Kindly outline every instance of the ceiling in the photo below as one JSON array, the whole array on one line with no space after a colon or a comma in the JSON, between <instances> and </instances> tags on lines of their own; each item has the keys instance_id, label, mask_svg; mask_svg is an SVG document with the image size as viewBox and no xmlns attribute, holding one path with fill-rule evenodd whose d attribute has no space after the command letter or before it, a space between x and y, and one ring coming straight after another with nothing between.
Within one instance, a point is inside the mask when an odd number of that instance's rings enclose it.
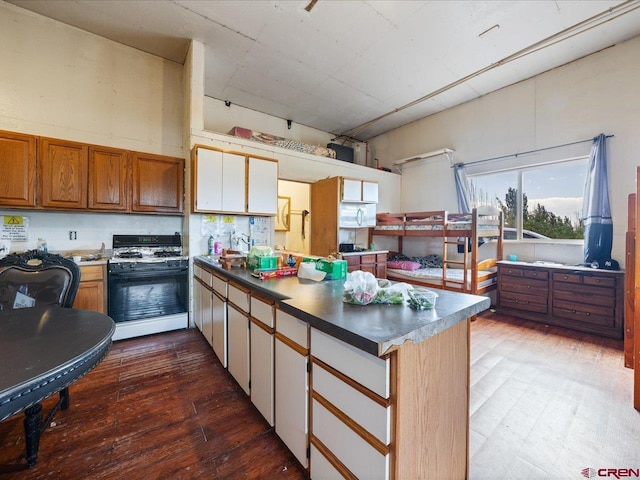
<instances>
[{"instance_id":1,"label":"ceiling","mask_svg":"<svg viewBox=\"0 0 640 480\"><path fill-rule=\"evenodd\" d=\"M478 97L628 39L640 35L640 0L626 1L519 1L319 0L221 0L217 1L161 0L9 0L10 3L135 48L183 64L192 38L205 44L205 95L335 134L365 140L415 120Z\"/></svg>"}]
</instances>

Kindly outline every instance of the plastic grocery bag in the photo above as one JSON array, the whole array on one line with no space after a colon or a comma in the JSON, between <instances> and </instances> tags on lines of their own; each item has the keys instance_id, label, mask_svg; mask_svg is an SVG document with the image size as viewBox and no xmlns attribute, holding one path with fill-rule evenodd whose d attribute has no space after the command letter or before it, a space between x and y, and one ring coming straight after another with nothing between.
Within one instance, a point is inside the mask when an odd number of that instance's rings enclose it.
<instances>
[{"instance_id":1,"label":"plastic grocery bag","mask_svg":"<svg viewBox=\"0 0 640 480\"><path fill-rule=\"evenodd\" d=\"M387 280L382 279L378 280L372 273L358 270L348 274L344 287L343 301L349 303L361 305L366 305L374 303L381 303L402 304L407 297L407 290L413 287L406 283L400 283L392 284Z\"/></svg>"}]
</instances>

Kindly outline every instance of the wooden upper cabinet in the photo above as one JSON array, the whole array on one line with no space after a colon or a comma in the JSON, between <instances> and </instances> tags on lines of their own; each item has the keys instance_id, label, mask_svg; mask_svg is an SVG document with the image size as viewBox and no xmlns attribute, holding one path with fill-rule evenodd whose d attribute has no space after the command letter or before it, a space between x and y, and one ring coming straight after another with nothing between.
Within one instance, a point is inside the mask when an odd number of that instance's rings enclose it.
<instances>
[{"instance_id":1,"label":"wooden upper cabinet","mask_svg":"<svg viewBox=\"0 0 640 480\"><path fill-rule=\"evenodd\" d=\"M128 162L129 156L128 151L104 147L89 146L89 160L88 173L89 177L88 190L88 207L95 210L124 211L128 210L128 197L127 192L129 167Z\"/></svg>"},{"instance_id":2,"label":"wooden upper cabinet","mask_svg":"<svg viewBox=\"0 0 640 480\"><path fill-rule=\"evenodd\" d=\"M41 137L39 147L38 170L39 177L38 184L39 206L46 208L87 209L87 186L88 145L80 143Z\"/></svg>"},{"instance_id":3,"label":"wooden upper cabinet","mask_svg":"<svg viewBox=\"0 0 640 480\"><path fill-rule=\"evenodd\" d=\"M137 212L177 214L183 214L184 188L184 159L137 152L132 152L132 211Z\"/></svg>"},{"instance_id":4,"label":"wooden upper cabinet","mask_svg":"<svg viewBox=\"0 0 640 480\"><path fill-rule=\"evenodd\" d=\"M36 169L36 137L9 132L0 132L0 178L0 202L1 206L24 207L36 207L35 187Z\"/></svg>"}]
</instances>

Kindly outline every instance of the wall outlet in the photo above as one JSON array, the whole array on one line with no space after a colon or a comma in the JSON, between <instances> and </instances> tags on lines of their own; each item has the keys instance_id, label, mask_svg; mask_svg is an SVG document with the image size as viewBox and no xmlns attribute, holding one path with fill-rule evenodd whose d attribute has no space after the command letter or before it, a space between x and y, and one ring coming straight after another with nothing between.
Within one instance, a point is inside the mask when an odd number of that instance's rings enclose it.
<instances>
[{"instance_id":1,"label":"wall outlet","mask_svg":"<svg viewBox=\"0 0 640 480\"><path fill-rule=\"evenodd\" d=\"M69 231L69 240L77 240L77 231Z\"/></svg>"}]
</instances>

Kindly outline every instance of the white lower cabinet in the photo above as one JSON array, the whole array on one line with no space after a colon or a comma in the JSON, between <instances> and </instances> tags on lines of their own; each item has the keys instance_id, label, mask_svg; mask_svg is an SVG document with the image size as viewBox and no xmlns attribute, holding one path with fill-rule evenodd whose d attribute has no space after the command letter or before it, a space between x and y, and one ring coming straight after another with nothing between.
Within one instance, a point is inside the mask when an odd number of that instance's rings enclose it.
<instances>
[{"instance_id":1,"label":"white lower cabinet","mask_svg":"<svg viewBox=\"0 0 640 480\"><path fill-rule=\"evenodd\" d=\"M309 360L308 339L308 328L307 323L276 309L275 373L275 430L277 434L302 465L306 468L308 464L307 452L309 443L308 432L308 407L309 383L308 364Z\"/></svg>"},{"instance_id":2,"label":"white lower cabinet","mask_svg":"<svg viewBox=\"0 0 640 480\"><path fill-rule=\"evenodd\" d=\"M193 293L193 305L194 323L198 330L202 331L202 317L201 294L203 287L199 280L201 277L201 273L202 269L198 266L194 266Z\"/></svg>"},{"instance_id":3,"label":"white lower cabinet","mask_svg":"<svg viewBox=\"0 0 640 480\"><path fill-rule=\"evenodd\" d=\"M227 357L227 304L226 299L214 291L212 298L212 345L214 352L220 361L222 365L226 368L228 364Z\"/></svg>"},{"instance_id":4,"label":"white lower cabinet","mask_svg":"<svg viewBox=\"0 0 640 480\"><path fill-rule=\"evenodd\" d=\"M212 302L213 292L208 288L204 286L201 286L201 295L200 299L202 316L202 328L201 330L208 343L212 346L212 329L213 325L212 320ZM209 273L209 277L211 276Z\"/></svg>"},{"instance_id":5,"label":"white lower cabinet","mask_svg":"<svg viewBox=\"0 0 640 480\"><path fill-rule=\"evenodd\" d=\"M228 304L227 309L228 337L228 370L248 396L250 393L249 378L249 319L247 313L238 310L236 306Z\"/></svg>"},{"instance_id":6,"label":"white lower cabinet","mask_svg":"<svg viewBox=\"0 0 640 480\"><path fill-rule=\"evenodd\" d=\"M390 475L391 412L390 401L390 369L389 360L370 355L311 327L312 387L311 425L310 430L311 444L316 450L311 459L310 470L312 479L330 477L327 473L327 462L332 468L328 471L347 472L347 476L371 479L388 479Z\"/></svg>"},{"instance_id":7,"label":"white lower cabinet","mask_svg":"<svg viewBox=\"0 0 640 480\"><path fill-rule=\"evenodd\" d=\"M250 394L252 402L271 426L274 426L274 353L275 349L274 338L275 329L274 312L274 302L260 299L252 295L250 303L251 317L250 346L251 359L250 364Z\"/></svg>"}]
</instances>

